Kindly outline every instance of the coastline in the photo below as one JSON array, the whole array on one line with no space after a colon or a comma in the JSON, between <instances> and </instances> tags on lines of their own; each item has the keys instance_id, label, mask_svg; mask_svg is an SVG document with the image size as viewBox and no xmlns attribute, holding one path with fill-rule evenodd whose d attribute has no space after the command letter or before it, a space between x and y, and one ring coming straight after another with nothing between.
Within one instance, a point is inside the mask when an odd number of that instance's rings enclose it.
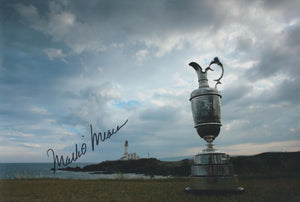
<instances>
[{"instance_id":1,"label":"coastline","mask_svg":"<svg viewBox=\"0 0 300 202\"><path fill-rule=\"evenodd\" d=\"M49 178L72 179L89 179L91 180L96 179L111 178L115 179L120 177L125 178L148 178L160 176L160 178L179 176L184 177L190 176L190 170L192 161L187 159L179 161L162 161L155 159L142 159L138 161L134 160L128 161L106 161L99 163L76 163L72 164L73 168L63 168L58 170L55 174L51 171L52 163L0 163L0 180L3 179ZM230 158L236 174L243 178L267 178L290 177L300 177L299 168L300 170L300 152L269 152L251 156L238 156ZM80 167L76 172L71 170L76 167Z\"/></svg>"}]
</instances>

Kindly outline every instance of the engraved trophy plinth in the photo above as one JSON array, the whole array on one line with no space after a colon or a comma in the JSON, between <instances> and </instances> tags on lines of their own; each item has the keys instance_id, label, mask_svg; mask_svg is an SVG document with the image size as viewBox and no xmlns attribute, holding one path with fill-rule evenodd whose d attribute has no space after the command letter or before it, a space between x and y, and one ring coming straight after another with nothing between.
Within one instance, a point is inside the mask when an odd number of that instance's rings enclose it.
<instances>
[{"instance_id":1,"label":"engraved trophy plinth","mask_svg":"<svg viewBox=\"0 0 300 202\"><path fill-rule=\"evenodd\" d=\"M217 89L217 85L222 83L220 81L223 76L224 70L223 66L217 57L216 57L203 72L201 66L194 62L189 63L196 71L198 76L199 88L193 91L190 98L194 123L198 134L202 138L207 142L207 147L200 153L194 156L194 161L191 170L191 176L189 180L189 185L191 186L185 188L186 191L235 191L239 192L244 190L243 188L238 186L238 180L237 176L233 174L233 168L229 161L229 155L214 148L213 143L214 140L219 134L221 126L221 97L220 93ZM208 84L207 74L208 70L214 71L211 68L211 65L216 64L221 67L222 71L221 76L215 80L216 82L215 88L210 88Z\"/></svg>"}]
</instances>

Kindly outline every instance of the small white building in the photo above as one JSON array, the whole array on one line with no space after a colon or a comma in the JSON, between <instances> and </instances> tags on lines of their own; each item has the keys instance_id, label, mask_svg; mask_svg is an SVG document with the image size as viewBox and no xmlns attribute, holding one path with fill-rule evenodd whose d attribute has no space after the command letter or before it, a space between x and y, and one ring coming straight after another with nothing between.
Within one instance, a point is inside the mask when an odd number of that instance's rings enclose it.
<instances>
[{"instance_id":1,"label":"small white building","mask_svg":"<svg viewBox=\"0 0 300 202\"><path fill-rule=\"evenodd\" d=\"M126 139L125 144L125 151L123 157L120 158L120 160L136 160L141 158L135 153L128 153L128 142Z\"/></svg>"}]
</instances>

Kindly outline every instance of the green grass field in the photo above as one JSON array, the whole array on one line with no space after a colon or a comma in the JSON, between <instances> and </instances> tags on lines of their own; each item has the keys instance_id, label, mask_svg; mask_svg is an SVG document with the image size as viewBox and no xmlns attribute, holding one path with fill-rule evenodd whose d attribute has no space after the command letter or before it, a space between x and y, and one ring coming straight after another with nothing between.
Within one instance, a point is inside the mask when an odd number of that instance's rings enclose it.
<instances>
[{"instance_id":1,"label":"green grass field","mask_svg":"<svg viewBox=\"0 0 300 202\"><path fill-rule=\"evenodd\" d=\"M0 197L1 201L144 201L232 201L290 201L300 201L300 178L267 179L240 179L240 185L245 188L244 194L227 194L223 195L207 194L195 194L187 193L183 190L188 184L188 178L173 178L175 179L157 180L73 180L51 179L27 179L5 180L0 180Z\"/></svg>"}]
</instances>

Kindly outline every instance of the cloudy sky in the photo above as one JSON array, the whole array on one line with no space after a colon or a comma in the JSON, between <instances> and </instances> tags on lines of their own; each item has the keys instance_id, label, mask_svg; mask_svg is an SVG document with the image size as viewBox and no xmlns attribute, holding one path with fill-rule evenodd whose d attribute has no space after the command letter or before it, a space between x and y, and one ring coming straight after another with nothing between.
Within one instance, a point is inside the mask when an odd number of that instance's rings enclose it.
<instances>
[{"instance_id":1,"label":"cloudy sky","mask_svg":"<svg viewBox=\"0 0 300 202\"><path fill-rule=\"evenodd\" d=\"M214 57L218 56L224 66L225 72L222 82L218 87L222 95L222 128L219 136L215 141L215 146L229 154L254 154L270 151L300 151L300 145L300 6L300 1L262 1L202 1L158 0L140 1L136 0L44 1L25 1L5 0L0 3L0 162L52 162L45 152L51 147L56 154L71 155L75 150L75 144L87 143L88 152L78 162L93 162L118 159L123 155L125 139L129 141L129 152L136 152L142 157L167 157L193 155L201 151L205 146L205 141L198 136L194 128L189 98L192 91L198 87L197 76L193 68L188 65L192 60L205 68ZM117 133L91 151L90 124L95 132L104 132L124 123L128 118L128 123ZM218 78L219 70L215 65L215 71L209 75L210 83L214 87L213 79Z\"/></svg>"}]
</instances>

